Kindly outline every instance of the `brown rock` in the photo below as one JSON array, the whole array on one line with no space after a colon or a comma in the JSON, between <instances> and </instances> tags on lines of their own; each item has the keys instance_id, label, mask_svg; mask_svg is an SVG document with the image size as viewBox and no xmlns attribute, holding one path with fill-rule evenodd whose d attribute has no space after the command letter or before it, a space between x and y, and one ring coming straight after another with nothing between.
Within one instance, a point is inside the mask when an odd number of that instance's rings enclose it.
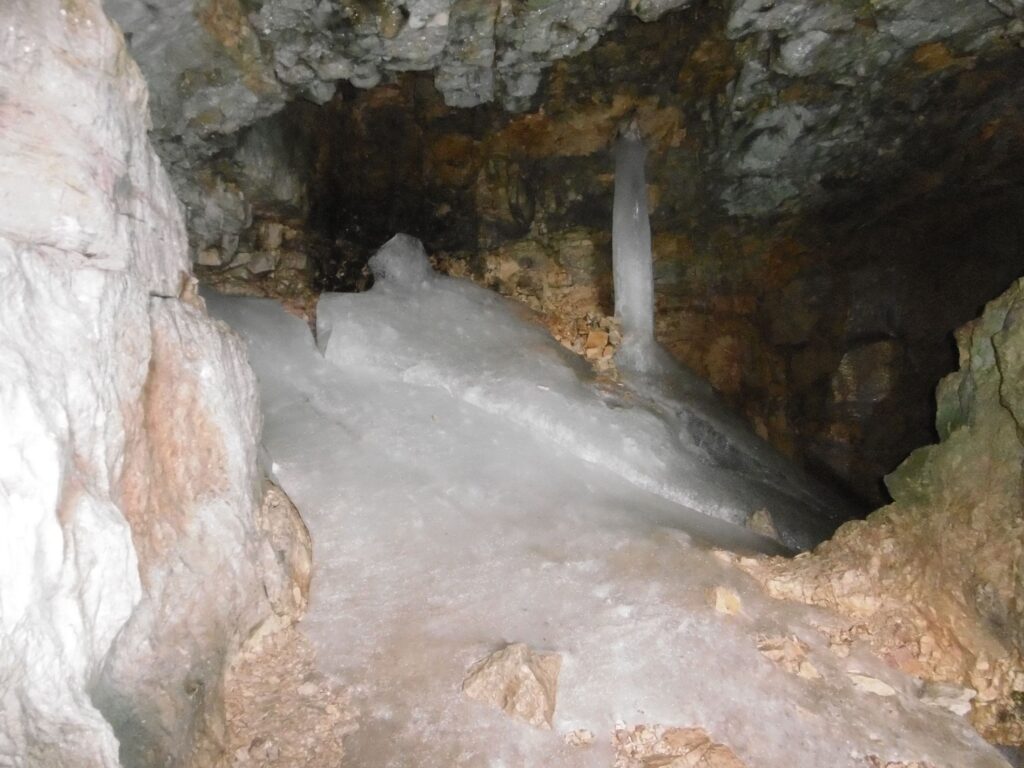
<instances>
[{"instance_id":1,"label":"brown rock","mask_svg":"<svg viewBox=\"0 0 1024 768\"><path fill-rule=\"evenodd\" d=\"M297 510L289 498L279 487L268 481L265 485L264 495L257 516L257 526L266 536L266 556L270 562L264 586L276 614L291 621L297 621L304 612L308 598L312 569L312 543L308 531Z\"/></svg>"},{"instance_id":2,"label":"brown rock","mask_svg":"<svg viewBox=\"0 0 1024 768\"><path fill-rule=\"evenodd\" d=\"M512 716L519 718L538 728L550 729L556 703L557 681L562 658L556 653L542 653L534 651L523 643L509 645L474 664L470 669L462 687L463 692L470 698L496 706Z\"/></svg>"},{"instance_id":3,"label":"brown rock","mask_svg":"<svg viewBox=\"0 0 1024 768\"><path fill-rule=\"evenodd\" d=\"M588 729L576 729L564 735L564 740L567 745L577 747L585 747L591 745L595 738L593 732Z\"/></svg>"},{"instance_id":4,"label":"brown rock","mask_svg":"<svg viewBox=\"0 0 1024 768\"><path fill-rule=\"evenodd\" d=\"M741 612L742 602L739 596L734 590L721 586L717 586L710 590L708 597L708 602L717 612L729 615L735 615Z\"/></svg>"},{"instance_id":5,"label":"brown rock","mask_svg":"<svg viewBox=\"0 0 1024 768\"><path fill-rule=\"evenodd\" d=\"M758 640L758 650L767 658L786 671L805 679L821 679L822 676L814 665L807 658L809 649L807 645L796 636L784 636L762 637Z\"/></svg>"},{"instance_id":6,"label":"brown rock","mask_svg":"<svg viewBox=\"0 0 1024 768\"><path fill-rule=\"evenodd\" d=\"M745 768L745 764L725 745L714 742L703 729L639 725L630 729L620 728L614 732L612 741L616 752L615 768Z\"/></svg>"},{"instance_id":7,"label":"brown rock","mask_svg":"<svg viewBox=\"0 0 1024 768\"><path fill-rule=\"evenodd\" d=\"M597 349L595 350L602 351L609 341L609 335L606 331L600 330L591 330L588 334L585 346L585 350Z\"/></svg>"}]
</instances>

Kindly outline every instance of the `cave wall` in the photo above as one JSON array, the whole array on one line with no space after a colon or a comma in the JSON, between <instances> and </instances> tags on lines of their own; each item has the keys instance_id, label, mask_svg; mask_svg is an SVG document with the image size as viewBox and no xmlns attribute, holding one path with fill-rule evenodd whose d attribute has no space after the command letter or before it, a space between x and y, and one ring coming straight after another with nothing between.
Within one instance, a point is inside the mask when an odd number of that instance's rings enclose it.
<instances>
[{"instance_id":1,"label":"cave wall","mask_svg":"<svg viewBox=\"0 0 1024 768\"><path fill-rule=\"evenodd\" d=\"M254 381L240 339L206 315L191 276L183 211L148 139L147 88L120 35L93 0L13 0L0 7L0 414L0 764L22 766L73 766L205 765L219 752L221 674L226 659L252 631L296 616L291 583L261 529L262 478L255 453L261 427Z\"/></svg>"},{"instance_id":2,"label":"cave wall","mask_svg":"<svg viewBox=\"0 0 1024 768\"><path fill-rule=\"evenodd\" d=\"M1019 222L1024 100L1021 90L1024 7L1020 2L826 2L726 0L582 3L574 0L503 5L495 0L353 3L348 0L232 2L105 0L122 26L155 94L154 140L187 210L191 243L201 277L226 291L281 296L307 314L317 289L360 290L369 284L366 256L398 230L420 236L443 270L480 280L543 311L556 336L607 369L616 338L610 303L611 139L620 121L636 115L651 144L649 176L656 257L659 336L674 354L707 379L778 448L873 505L888 500L881 478L911 450L933 438L928 393L955 361L950 333L1024 271Z\"/></svg>"},{"instance_id":3,"label":"cave wall","mask_svg":"<svg viewBox=\"0 0 1024 768\"><path fill-rule=\"evenodd\" d=\"M948 697L967 689L973 725L992 743L1020 746L1024 738L1024 533L1022 469L1024 465L1024 369L1024 280L1019 280L985 307L983 314L958 330L959 370L943 379L938 388L936 422L941 441L914 452L886 481L894 501L862 521L847 523L825 544L792 560L740 560L774 597L824 606L848 617L851 623L830 642L837 645L865 642L892 665L916 677L954 686L937 690Z\"/></svg>"},{"instance_id":4,"label":"cave wall","mask_svg":"<svg viewBox=\"0 0 1024 768\"><path fill-rule=\"evenodd\" d=\"M302 101L240 133L243 148L262 136L290 136L289 154L225 151L209 174L247 198L250 225L223 248L210 237L202 241L200 275L228 291L281 295L309 305L309 280L315 289L358 290L367 286L366 257L397 230L422 237L440 269L477 280L536 308L564 343L607 368L611 333L611 144L620 122L636 116L651 148L648 175L654 241L659 338L674 354L707 379L780 449L874 505L887 500L881 478L912 450L933 438L931 390L956 361L950 333L1024 270L1020 225L1021 129L1020 60L998 12L949 20L913 37L895 35L881 10L837 10L825 41L800 60L794 52L796 28L819 23L759 14L741 4L705 3L649 24L622 18L592 50L550 66L529 109L512 115L498 104L453 109L428 73L399 76L366 92L344 83L325 106ZM295 179L301 196L276 196L252 181L271 156L283 167L275 177ZM860 66L850 59L853 50L875 52Z\"/></svg>"}]
</instances>

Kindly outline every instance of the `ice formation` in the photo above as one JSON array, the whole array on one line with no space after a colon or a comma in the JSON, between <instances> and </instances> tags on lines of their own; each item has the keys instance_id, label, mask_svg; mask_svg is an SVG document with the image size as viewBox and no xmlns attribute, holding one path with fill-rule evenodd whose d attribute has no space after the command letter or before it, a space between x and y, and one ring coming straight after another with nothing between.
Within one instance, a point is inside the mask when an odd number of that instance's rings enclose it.
<instances>
[{"instance_id":1,"label":"ice formation","mask_svg":"<svg viewBox=\"0 0 1024 768\"><path fill-rule=\"evenodd\" d=\"M644 167L646 152L637 123L633 121L624 127L616 146L615 186L613 212L613 272L615 312L621 323L623 339L615 358L619 370L631 378L631 386L654 397L659 393L669 393L676 397L707 399L711 393L709 386L677 361L654 339L654 299L653 260Z\"/></svg>"},{"instance_id":2,"label":"ice formation","mask_svg":"<svg viewBox=\"0 0 1024 768\"><path fill-rule=\"evenodd\" d=\"M767 508L794 539L812 538L813 492L784 470L709 402L597 387L584 365L554 342L523 308L477 286L430 273L418 242L399 236L373 260L377 281L367 294L324 295L318 308L318 349L306 325L269 300L209 297L210 309L247 337L263 398L268 469L301 509L313 535L315 567L311 607L302 627L316 644L324 672L351 689L361 710L359 730L346 739L347 755L355 766L609 766L613 760L607 736L582 749L565 744L565 735L579 728L608 735L617 723L700 726L757 768L863 768L867 755L932 761L937 767L994 768L1003 764L962 719L921 703L914 683L864 652L838 658L816 626L827 620L810 609L772 601L700 544L753 549L776 546L734 523L756 508ZM538 730L463 695L459 689L470 665L511 642L562 656L552 730ZM809 680L783 671L758 651L758 636L799 635L821 680ZM706 596L718 586L735 593L738 607L732 616L714 611ZM883 681L895 692L885 699L856 688L850 673Z\"/></svg>"},{"instance_id":3,"label":"ice formation","mask_svg":"<svg viewBox=\"0 0 1024 768\"><path fill-rule=\"evenodd\" d=\"M651 238L644 168L646 153L637 125L634 121L626 127L617 142L613 218L613 269L615 312L621 323L624 341L615 359L620 366L643 372L649 371L654 364L654 301Z\"/></svg>"},{"instance_id":4,"label":"ice formation","mask_svg":"<svg viewBox=\"0 0 1024 768\"><path fill-rule=\"evenodd\" d=\"M769 506L787 546L803 549L821 540L839 520L840 503L802 477L709 397L688 396L685 402L654 388L594 387L587 365L558 345L522 308L468 282L448 279L432 273L420 243L401 234L384 246L371 262L380 286L365 294L331 294L323 296L317 309L319 343L327 359L345 368L357 366L396 376L406 384L440 389L481 410L515 424L643 490L709 516L742 525L755 510Z\"/></svg>"}]
</instances>

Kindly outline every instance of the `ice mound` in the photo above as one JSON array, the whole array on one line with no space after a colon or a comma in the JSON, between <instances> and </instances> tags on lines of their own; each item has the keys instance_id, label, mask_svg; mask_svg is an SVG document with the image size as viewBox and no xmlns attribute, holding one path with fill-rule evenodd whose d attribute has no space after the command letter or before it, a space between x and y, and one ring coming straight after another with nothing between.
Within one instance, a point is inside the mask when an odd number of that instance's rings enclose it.
<instances>
[{"instance_id":1,"label":"ice mound","mask_svg":"<svg viewBox=\"0 0 1024 768\"><path fill-rule=\"evenodd\" d=\"M758 510L768 508L783 542L791 548L808 548L829 534L841 517L841 504L792 468L709 397L696 395L690 381L681 388L687 401L676 400L669 388L596 386L588 365L556 343L525 308L477 285L433 273L420 242L401 234L390 241L370 260L376 281L372 290L361 294L324 294L317 308L317 336L325 358L346 370L370 370L394 382L440 390L488 413L511 422L646 491L729 523L742 525Z\"/></svg>"},{"instance_id":2,"label":"ice mound","mask_svg":"<svg viewBox=\"0 0 1024 768\"><path fill-rule=\"evenodd\" d=\"M376 279L387 279L394 284L414 287L431 279L435 274L430 264L425 250L421 242L417 239L405 234L397 234L391 240L384 244L370 260L369 265Z\"/></svg>"}]
</instances>

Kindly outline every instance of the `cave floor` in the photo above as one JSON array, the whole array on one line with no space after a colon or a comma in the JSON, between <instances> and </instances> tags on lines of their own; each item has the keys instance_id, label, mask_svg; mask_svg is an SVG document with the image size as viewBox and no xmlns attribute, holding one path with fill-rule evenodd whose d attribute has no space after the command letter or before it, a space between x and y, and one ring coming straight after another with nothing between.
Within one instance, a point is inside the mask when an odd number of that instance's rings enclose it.
<instances>
[{"instance_id":1,"label":"cave floor","mask_svg":"<svg viewBox=\"0 0 1024 768\"><path fill-rule=\"evenodd\" d=\"M769 768L839 767L920 761L936 766L992 768L1005 764L960 717L920 701L919 685L859 647L837 648L829 641L843 630L843 620L815 609L771 600L715 549L750 551L772 547L766 540L638 486L603 460L473 399L474 387L438 386L406 364L399 376L376 361L360 366L356 346L344 359L321 355L306 324L269 300L210 298L210 309L247 338L265 409L264 446L269 473L296 503L311 532L315 566L310 607L292 642L315 653L316 663L277 677L277 688L301 687L319 703L316 716L289 719L276 753L300 753L326 730L344 739L345 766L644 766L635 728L700 728L725 748L699 765ZM560 654L561 666L551 728L535 728L461 692L469 667L509 643ZM352 314L336 319L328 345L364 332ZM239 764L285 764L259 756L260 744L238 746ZM398 343L390 329L368 340L366 350ZM270 718L283 699L266 693ZM325 765L310 751L302 765ZM364 294L350 306L368 308Z\"/></svg>"}]
</instances>

